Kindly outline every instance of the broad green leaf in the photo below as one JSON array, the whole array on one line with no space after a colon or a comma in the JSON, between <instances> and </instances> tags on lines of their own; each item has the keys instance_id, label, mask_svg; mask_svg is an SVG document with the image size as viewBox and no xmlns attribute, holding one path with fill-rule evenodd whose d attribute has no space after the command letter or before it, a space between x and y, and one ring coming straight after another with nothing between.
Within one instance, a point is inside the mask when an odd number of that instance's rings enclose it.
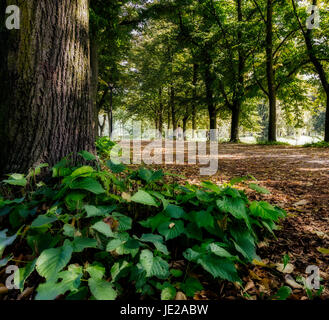
<instances>
[{"instance_id":1,"label":"broad green leaf","mask_svg":"<svg viewBox=\"0 0 329 320\"><path fill-rule=\"evenodd\" d=\"M240 231L231 229L231 233L235 241L233 241L235 247L238 252L239 252L250 262L255 259L257 260L261 260L256 253L256 248L255 244L254 239L248 230Z\"/></svg>"},{"instance_id":2,"label":"broad green leaf","mask_svg":"<svg viewBox=\"0 0 329 320\"><path fill-rule=\"evenodd\" d=\"M65 235L65 236L73 238L75 234L75 229L72 225L68 224L65 224L63 227L63 235Z\"/></svg>"},{"instance_id":3,"label":"broad green leaf","mask_svg":"<svg viewBox=\"0 0 329 320\"><path fill-rule=\"evenodd\" d=\"M241 282L241 281L237 273L234 263L226 259L215 257L217 256L209 255L204 255L196 261L198 263L215 278L219 278L227 280L231 282Z\"/></svg>"},{"instance_id":4,"label":"broad green leaf","mask_svg":"<svg viewBox=\"0 0 329 320\"><path fill-rule=\"evenodd\" d=\"M114 237L114 235L109 225L107 224L103 221L98 221L100 222L95 223L91 228L108 237Z\"/></svg>"},{"instance_id":5,"label":"broad green leaf","mask_svg":"<svg viewBox=\"0 0 329 320\"><path fill-rule=\"evenodd\" d=\"M163 244L163 237L159 235L149 234L143 234L141 238L140 237L140 241L145 242L149 242L153 243L157 250L158 250L166 255L170 254L169 253L167 248L165 244Z\"/></svg>"},{"instance_id":6,"label":"broad green leaf","mask_svg":"<svg viewBox=\"0 0 329 320\"><path fill-rule=\"evenodd\" d=\"M117 292L113 289L113 285L110 283L104 280L96 278L90 278L88 281L89 287L94 297L98 300L115 300L117 296Z\"/></svg>"},{"instance_id":7,"label":"broad green leaf","mask_svg":"<svg viewBox=\"0 0 329 320\"><path fill-rule=\"evenodd\" d=\"M200 257L201 257L202 254L199 252L191 248L187 249L184 253L183 251L183 256L189 261L195 261Z\"/></svg>"},{"instance_id":8,"label":"broad green leaf","mask_svg":"<svg viewBox=\"0 0 329 320\"><path fill-rule=\"evenodd\" d=\"M186 228L186 233L187 237L201 241L203 240L203 238L202 229L199 228L196 223L192 222L193 223L189 223Z\"/></svg>"},{"instance_id":9,"label":"broad green leaf","mask_svg":"<svg viewBox=\"0 0 329 320\"><path fill-rule=\"evenodd\" d=\"M112 283L122 277L120 276L126 273L124 272L131 264L127 261L123 260L125 261L119 262L117 262L112 266L111 271Z\"/></svg>"},{"instance_id":10,"label":"broad green leaf","mask_svg":"<svg viewBox=\"0 0 329 320\"><path fill-rule=\"evenodd\" d=\"M201 210L203 211L196 212L195 215L195 222L199 228L203 227L206 228L210 227L214 227L214 219L212 215L209 212L205 211Z\"/></svg>"},{"instance_id":11,"label":"broad green leaf","mask_svg":"<svg viewBox=\"0 0 329 320\"><path fill-rule=\"evenodd\" d=\"M23 174L17 174L17 173L9 175L9 179L1 181L7 184L18 186L20 186L25 187L27 183L27 180Z\"/></svg>"},{"instance_id":12,"label":"broad green leaf","mask_svg":"<svg viewBox=\"0 0 329 320\"><path fill-rule=\"evenodd\" d=\"M88 166L83 166L81 167L80 167L74 171L72 172L71 176L73 177L82 176L80 175L87 176L88 176L95 171L94 170L92 167Z\"/></svg>"},{"instance_id":13,"label":"broad green leaf","mask_svg":"<svg viewBox=\"0 0 329 320\"><path fill-rule=\"evenodd\" d=\"M286 300L292 293L292 291L290 287L286 286L282 286L272 298L274 300Z\"/></svg>"},{"instance_id":14,"label":"broad green leaf","mask_svg":"<svg viewBox=\"0 0 329 320\"><path fill-rule=\"evenodd\" d=\"M32 228L37 228L50 224L55 221L57 220L57 218L53 216L40 215L32 222L31 227Z\"/></svg>"},{"instance_id":15,"label":"broad green leaf","mask_svg":"<svg viewBox=\"0 0 329 320\"><path fill-rule=\"evenodd\" d=\"M259 193L266 194L270 194L270 191L265 188L253 183L251 183L250 185L249 183L249 188L258 192Z\"/></svg>"},{"instance_id":16,"label":"broad green leaf","mask_svg":"<svg viewBox=\"0 0 329 320\"><path fill-rule=\"evenodd\" d=\"M217 244L215 243L211 243L209 246L211 252L216 255L220 257L227 258L236 258L232 255L226 250Z\"/></svg>"},{"instance_id":17,"label":"broad green leaf","mask_svg":"<svg viewBox=\"0 0 329 320\"><path fill-rule=\"evenodd\" d=\"M70 265L67 271L60 272L57 278L62 280L60 282L56 282L58 279L50 280L43 284L39 285L37 292L36 300L51 300L55 299L59 295L64 294L68 291L73 291L73 292L77 291L79 287L81 282L81 278L83 274L82 271L82 267L74 265Z\"/></svg>"},{"instance_id":18,"label":"broad green leaf","mask_svg":"<svg viewBox=\"0 0 329 320\"><path fill-rule=\"evenodd\" d=\"M19 269L18 272L15 273L15 276L14 281L16 286L21 290L25 289L24 288L24 285L26 280L31 274L34 270L36 265L36 259L26 265L25 267Z\"/></svg>"},{"instance_id":19,"label":"broad green leaf","mask_svg":"<svg viewBox=\"0 0 329 320\"><path fill-rule=\"evenodd\" d=\"M80 151L82 152L77 153L85 159L83 160L90 161L96 160L96 157L94 155L87 151Z\"/></svg>"},{"instance_id":20,"label":"broad green leaf","mask_svg":"<svg viewBox=\"0 0 329 320\"><path fill-rule=\"evenodd\" d=\"M217 200L216 203L219 209L224 212L229 213L231 213L235 218L240 219L246 219L247 215L246 205L242 198L235 198L225 197L221 200Z\"/></svg>"},{"instance_id":21,"label":"broad green leaf","mask_svg":"<svg viewBox=\"0 0 329 320\"><path fill-rule=\"evenodd\" d=\"M158 228L158 232L165 237L166 240L174 239L175 238L182 234L184 231L184 224L182 221L178 220L179 221L171 222L165 222L161 224Z\"/></svg>"},{"instance_id":22,"label":"broad green leaf","mask_svg":"<svg viewBox=\"0 0 329 320\"><path fill-rule=\"evenodd\" d=\"M117 212L113 212L112 215L115 219L117 219L119 223L118 230L119 231L126 231L131 229L132 227L132 218L131 218L127 216Z\"/></svg>"},{"instance_id":23,"label":"broad green leaf","mask_svg":"<svg viewBox=\"0 0 329 320\"><path fill-rule=\"evenodd\" d=\"M167 212L170 217L178 219L182 217L185 213L185 212L181 207L174 205L170 204L166 207L165 212Z\"/></svg>"},{"instance_id":24,"label":"broad green leaf","mask_svg":"<svg viewBox=\"0 0 329 320\"><path fill-rule=\"evenodd\" d=\"M120 163L114 163L113 161L109 160L105 162L107 163L106 164L109 169L114 173L119 173L123 172L126 168L126 166L124 164Z\"/></svg>"},{"instance_id":25,"label":"broad green leaf","mask_svg":"<svg viewBox=\"0 0 329 320\"><path fill-rule=\"evenodd\" d=\"M174 277L181 277L183 275L183 271L178 269L171 269L170 272Z\"/></svg>"},{"instance_id":26,"label":"broad green leaf","mask_svg":"<svg viewBox=\"0 0 329 320\"><path fill-rule=\"evenodd\" d=\"M146 220L138 222L144 227L153 229L152 230L153 233L154 231L154 230L158 228L158 226L164 222L168 221L171 219L162 213L160 213L152 217L150 217Z\"/></svg>"},{"instance_id":27,"label":"broad green leaf","mask_svg":"<svg viewBox=\"0 0 329 320\"><path fill-rule=\"evenodd\" d=\"M10 255L0 260L0 268L6 266L9 261L13 258L13 255Z\"/></svg>"},{"instance_id":28,"label":"broad green leaf","mask_svg":"<svg viewBox=\"0 0 329 320\"><path fill-rule=\"evenodd\" d=\"M71 244L73 248L73 252L83 252L85 249L90 248L97 248L97 243L96 239L79 237L75 237Z\"/></svg>"},{"instance_id":29,"label":"broad green leaf","mask_svg":"<svg viewBox=\"0 0 329 320\"><path fill-rule=\"evenodd\" d=\"M138 170L138 174L140 177L142 179L148 183L151 180L153 173L151 170L145 168L141 168Z\"/></svg>"},{"instance_id":30,"label":"broad green leaf","mask_svg":"<svg viewBox=\"0 0 329 320\"><path fill-rule=\"evenodd\" d=\"M105 273L105 268L102 264L98 262L94 262L93 264L87 266L86 270L89 274L91 278L96 279L101 279L104 277Z\"/></svg>"},{"instance_id":31,"label":"broad green leaf","mask_svg":"<svg viewBox=\"0 0 329 320\"><path fill-rule=\"evenodd\" d=\"M139 190L138 192L134 194L131 198L131 201L142 204L151 206L155 206L158 207L158 205L152 196L148 193L142 190Z\"/></svg>"},{"instance_id":32,"label":"broad green leaf","mask_svg":"<svg viewBox=\"0 0 329 320\"><path fill-rule=\"evenodd\" d=\"M188 277L185 282L181 284L181 288L189 298L194 296L196 292L203 290L203 287L199 281L196 278Z\"/></svg>"},{"instance_id":33,"label":"broad green leaf","mask_svg":"<svg viewBox=\"0 0 329 320\"><path fill-rule=\"evenodd\" d=\"M37 260L36 264L36 268L40 276L44 277L48 280L53 280L58 274L68 263L70 261L73 250L71 246L66 245L61 247L48 249L43 251Z\"/></svg>"},{"instance_id":34,"label":"broad green leaf","mask_svg":"<svg viewBox=\"0 0 329 320\"><path fill-rule=\"evenodd\" d=\"M6 230L0 231L0 257L2 257L3 252L6 247L12 244L15 240L17 236L16 234L12 236L8 237L7 237L6 233L7 234L8 229L4 229Z\"/></svg>"},{"instance_id":35,"label":"broad green leaf","mask_svg":"<svg viewBox=\"0 0 329 320\"><path fill-rule=\"evenodd\" d=\"M105 191L99 182L93 178L89 177L85 177L87 178L79 178L79 179L72 182L70 186L71 189L75 189L86 190L92 193L96 194L100 194L105 193Z\"/></svg>"},{"instance_id":36,"label":"broad green leaf","mask_svg":"<svg viewBox=\"0 0 329 320\"><path fill-rule=\"evenodd\" d=\"M108 206L100 206L88 205L84 205L84 209L86 210L87 214L87 218L93 217L96 216L104 216L109 213L116 209L116 205Z\"/></svg>"},{"instance_id":37,"label":"broad green leaf","mask_svg":"<svg viewBox=\"0 0 329 320\"><path fill-rule=\"evenodd\" d=\"M258 201L253 201L250 206L250 211L252 215L266 219L277 221L280 215L275 209L273 206L266 202L262 201L256 202Z\"/></svg>"},{"instance_id":38,"label":"broad green leaf","mask_svg":"<svg viewBox=\"0 0 329 320\"><path fill-rule=\"evenodd\" d=\"M72 192L65 196L65 203L69 210L73 211L82 208L83 200L86 196L87 195L82 193L76 192Z\"/></svg>"},{"instance_id":39,"label":"broad green leaf","mask_svg":"<svg viewBox=\"0 0 329 320\"><path fill-rule=\"evenodd\" d=\"M119 239L114 239L110 241L109 241L108 245L107 243L106 251L110 251L108 252L115 250L122 245L125 241L123 241Z\"/></svg>"},{"instance_id":40,"label":"broad green leaf","mask_svg":"<svg viewBox=\"0 0 329 320\"><path fill-rule=\"evenodd\" d=\"M169 266L167 262L161 258L159 257L154 257L152 252L150 250L146 249L141 252L140 257L140 263L146 272L146 276L149 277L155 276L161 279L165 279L168 277L169 273Z\"/></svg>"}]
</instances>

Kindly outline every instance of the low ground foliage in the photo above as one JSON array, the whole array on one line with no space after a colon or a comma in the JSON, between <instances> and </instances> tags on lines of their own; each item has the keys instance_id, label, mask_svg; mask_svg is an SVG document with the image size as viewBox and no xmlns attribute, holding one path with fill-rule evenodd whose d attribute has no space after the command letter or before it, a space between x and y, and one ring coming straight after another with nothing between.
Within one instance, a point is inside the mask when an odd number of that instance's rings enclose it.
<instances>
[{"instance_id":1,"label":"low ground foliage","mask_svg":"<svg viewBox=\"0 0 329 320\"><path fill-rule=\"evenodd\" d=\"M240 268L260 259L256 252L256 244L266 235L277 229L276 223L286 215L283 210L263 201L249 201L244 191L236 189L233 185L249 178L235 178L229 184L219 185L205 181L199 186L188 184L166 183L165 177L170 174L161 171L153 171L142 167L134 170L110 161L97 161L95 157L87 152L80 152L81 158L90 165L72 166L69 156L51 168L52 176L40 180L39 175L46 165L34 169L26 176L19 174L10 175L3 183L4 188L0 200L0 218L5 229L0 232L0 268L12 264L22 255L29 261L18 261L20 268L15 277L15 284L21 291L33 282L35 289L33 297L38 300L61 298L70 299L111 299L147 296L159 299L174 299L178 290L189 298L204 288L196 274L201 274L211 281L217 279L243 285L240 275ZM248 187L263 194L269 191L252 182Z\"/></svg>"}]
</instances>

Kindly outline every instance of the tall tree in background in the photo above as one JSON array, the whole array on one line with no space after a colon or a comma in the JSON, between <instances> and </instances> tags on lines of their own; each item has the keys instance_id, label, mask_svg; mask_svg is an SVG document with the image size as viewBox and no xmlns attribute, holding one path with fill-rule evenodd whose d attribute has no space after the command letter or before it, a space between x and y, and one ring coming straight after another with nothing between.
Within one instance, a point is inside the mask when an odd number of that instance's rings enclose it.
<instances>
[{"instance_id":1,"label":"tall tree in background","mask_svg":"<svg viewBox=\"0 0 329 320\"><path fill-rule=\"evenodd\" d=\"M5 31L6 37L2 46L1 66L2 76L9 81L1 81L0 98L0 141L2 148L0 166L2 173L15 172L25 172L31 167L44 162L52 165L72 152L73 161L77 159L77 152L83 150L94 152L94 119L90 91L90 64L88 0L63 0L59 1L47 0L31 0L29 1L15 1L21 10L21 26L20 30Z\"/></svg>"},{"instance_id":2,"label":"tall tree in background","mask_svg":"<svg viewBox=\"0 0 329 320\"><path fill-rule=\"evenodd\" d=\"M296 0L292 0L293 9L305 42L308 57L318 75L326 97L326 107L325 128L325 132L324 141L329 142L329 79L326 73L325 67L320 60L328 61L328 55L326 56L322 55L328 51L328 35L318 35L318 44L315 43L313 28L314 27L305 29L299 17L296 6L295 1ZM318 1L316 0L312 0L312 5L317 7ZM322 43L324 43L325 48L324 49ZM311 13L314 14L314 11ZM322 38L321 41L319 38Z\"/></svg>"}]
</instances>

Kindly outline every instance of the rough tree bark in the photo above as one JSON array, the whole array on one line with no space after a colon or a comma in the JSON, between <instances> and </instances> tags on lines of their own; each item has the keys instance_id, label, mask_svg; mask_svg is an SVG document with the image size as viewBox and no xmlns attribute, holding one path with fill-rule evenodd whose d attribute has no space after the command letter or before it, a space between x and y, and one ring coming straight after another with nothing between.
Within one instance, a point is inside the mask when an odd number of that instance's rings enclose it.
<instances>
[{"instance_id":1,"label":"rough tree bark","mask_svg":"<svg viewBox=\"0 0 329 320\"><path fill-rule=\"evenodd\" d=\"M16 172L26 172L30 167L45 162L52 165L71 152L74 161L78 160L77 152L83 150L94 152L94 141L95 125L90 93L90 61L88 0L63 0L59 1L49 0L33 0L25 1L21 0L15 2L21 8L21 29L8 32L10 39L1 40L8 50L2 57L2 76L9 80L1 83L0 96L0 114L1 120L0 143L2 147L2 152L0 167L1 173Z\"/></svg>"},{"instance_id":2,"label":"rough tree bark","mask_svg":"<svg viewBox=\"0 0 329 320\"><path fill-rule=\"evenodd\" d=\"M90 53L91 75L91 97L93 106L95 121L95 123L98 123L99 110L97 105L98 83L99 68L98 59L98 44L94 34L91 34L90 47ZM98 127L99 126L95 126L95 136L97 137L99 136Z\"/></svg>"}]
</instances>

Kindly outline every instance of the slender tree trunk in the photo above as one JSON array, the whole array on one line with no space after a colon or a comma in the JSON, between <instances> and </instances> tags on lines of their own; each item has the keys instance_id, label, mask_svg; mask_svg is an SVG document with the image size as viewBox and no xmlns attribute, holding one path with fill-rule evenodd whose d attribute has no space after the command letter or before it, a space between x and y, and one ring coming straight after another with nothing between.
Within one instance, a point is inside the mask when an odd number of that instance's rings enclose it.
<instances>
[{"instance_id":1,"label":"slender tree trunk","mask_svg":"<svg viewBox=\"0 0 329 320\"><path fill-rule=\"evenodd\" d=\"M273 0L267 0L267 9L266 32L266 69L268 90L269 106L269 123L268 136L268 140L272 142L276 141L276 117L277 119L276 110L276 96L275 79L275 75L273 65Z\"/></svg>"},{"instance_id":2,"label":"slender tree trunk","mask_svg":"<svg viewBox=\"0 0 329 320\"><path fill-rule=\"evenodd\" d=\"M198 70L198 66L195 62L193 65L193 77L192 84L193 88L192 93L192 137L194 138L196 127L196 109L197 91L197 82Z\"/></svg>"},{"instance_id":3,"label":"slender tree trunk","mask_svg":"<svg viewBox=\"0 0 329 320\"><path fill-rule=\"evenodd\" d=\"M170 103L171 115L173 127L173 130L176 130L177 128L176 114L175 105L175 89L171 84L170 91Z\"/></svg>"},{"instance_id":4,"label":"slender tree trunk","mask_svg":"<svg viewBox=\"0 0 329 320\"><path fill-rule=\"evenodd\" d=\"M319 76L321 83L326 95L326 107L325 128L325 132L324 141L329 142L329 84L325 69L320 61L316 56L315 52L314 51L314 45L312 35L312 29L307 29L305 33L301 24L301 29L303 33L304 38L307 49L307 53ZM317 7L317 0L313 0L312 4ZM297 14L296 9L294 3L293 1L293 3L296 16Z\"/></svg>"},{"instance_id":5,"label":"slender tree trunk","mask_svg":"<svg viewBox=\"0 0 329 320\"><path fill-rule=\"evenodd\" d=\"M329 88L326 92L327 102L326 110L325 127L325 133L324 140L325 142L329 142Z\"/></svg>"},{"instance_id":6,"label":"slender tree trunk","mask_svg":"<svg viewBox=\"0 0 329 320\"><path fill-rule=\"evenodd\" d=\"M90 54L91 76L91 95L93 107L95 115L95 122L98 123L99 119L98 120L99 110L97 105L98 83L98 76L99 72L98 59L98 45L94 35L92 35L90 43ZM95 135L97 138L99 134L98 131L98 126L95 126Z\"/></svg>"},{"instance_id":7,"label":"slender tree trunk","mask_svg":"<svg viewBox=\"0 0 329 320\"><path fill-rule=\"evenodd\" d=\"M239 128L241 108L244 92L244 67L245 61L244 52L242 48L242 32L240 26L237 33L238 45L239 45L238 50L238 85L235 94L235 100L231 109L232 110L231 127L231 134L230 141L234 143L239 142ZM239 23L243 21L242 8L242 0L237 0L237 14Z\"/></svg>"},{"instance_id":8,"label":"slender tree trunk","mask_svg":"<svg viewBox=\"0 0 329 320\"><path fill-rule=\"evenodd\" d=\"M241 107L239 103L238 103L232 106L231 130L231 135L230 142L231 142L235 143L239 141L239 123L240 119Z\"/></svg>"},{"instance_id":9,"label":"slender tree trunk","mask_svg":"<svg viewBox=\"0 0 329 320\"><path fill-rule=\"evenodd\" d=\"M158 129L160 133L160 137L162 137L163 129L163 109L162 92L162 88L159 88L159 120Z\"/></svg>"},{"instance_id":10,"label":"slender tree trunk","mask_svg":"<svg viewBox=\"0 0 329 320\"><path fill-rule=\"evenodd\" d=\"M214 103L213 94L213 85L214 77L211 71L211 60L208 54L206 52L205 55L205 77L206 97L206 101L208 109L210 130L216 130L217 128L217 111ZM217 135L212 131L209 132L211 132L210 136L210 140L213 141L217 139Z\"/></svg>"},{"instance_id":11,"label":"slender tree trunk","mask_svg":"<svg viewBox=\"0 0 329 320\"><path fill-rule=\"evenodd\" d=\"M8 56L0 57L4 60L8 59L4 76L8 81L0 91L0 107L1 121L0 141L2 149L0 161L0 169L2 173L15 172L27 172L30 167L44 162L53 165L71 152L73 161L79 161L78 151L85 150L95 152L94 141L96 124L90 94L90 59L89 36L89 15L88 0L81 0L77 1L67 0L56 1L50 0L30 0L28 1L18 1L21 11L21 28L10 32L11 41L7 43Z\"/></svg>"},{"instance_id":12,"label":"slender tree trunk","mask_svg":"<svg viewBox=\"0 0 329 320\"><path fill-rule=\"evenodd\" d=\"M113 131L113 87L111 86L109 90L110 90L109 103L109 107L107 112L108 116L109 134L110 139Z\"/></svg>"}]
</instances>

